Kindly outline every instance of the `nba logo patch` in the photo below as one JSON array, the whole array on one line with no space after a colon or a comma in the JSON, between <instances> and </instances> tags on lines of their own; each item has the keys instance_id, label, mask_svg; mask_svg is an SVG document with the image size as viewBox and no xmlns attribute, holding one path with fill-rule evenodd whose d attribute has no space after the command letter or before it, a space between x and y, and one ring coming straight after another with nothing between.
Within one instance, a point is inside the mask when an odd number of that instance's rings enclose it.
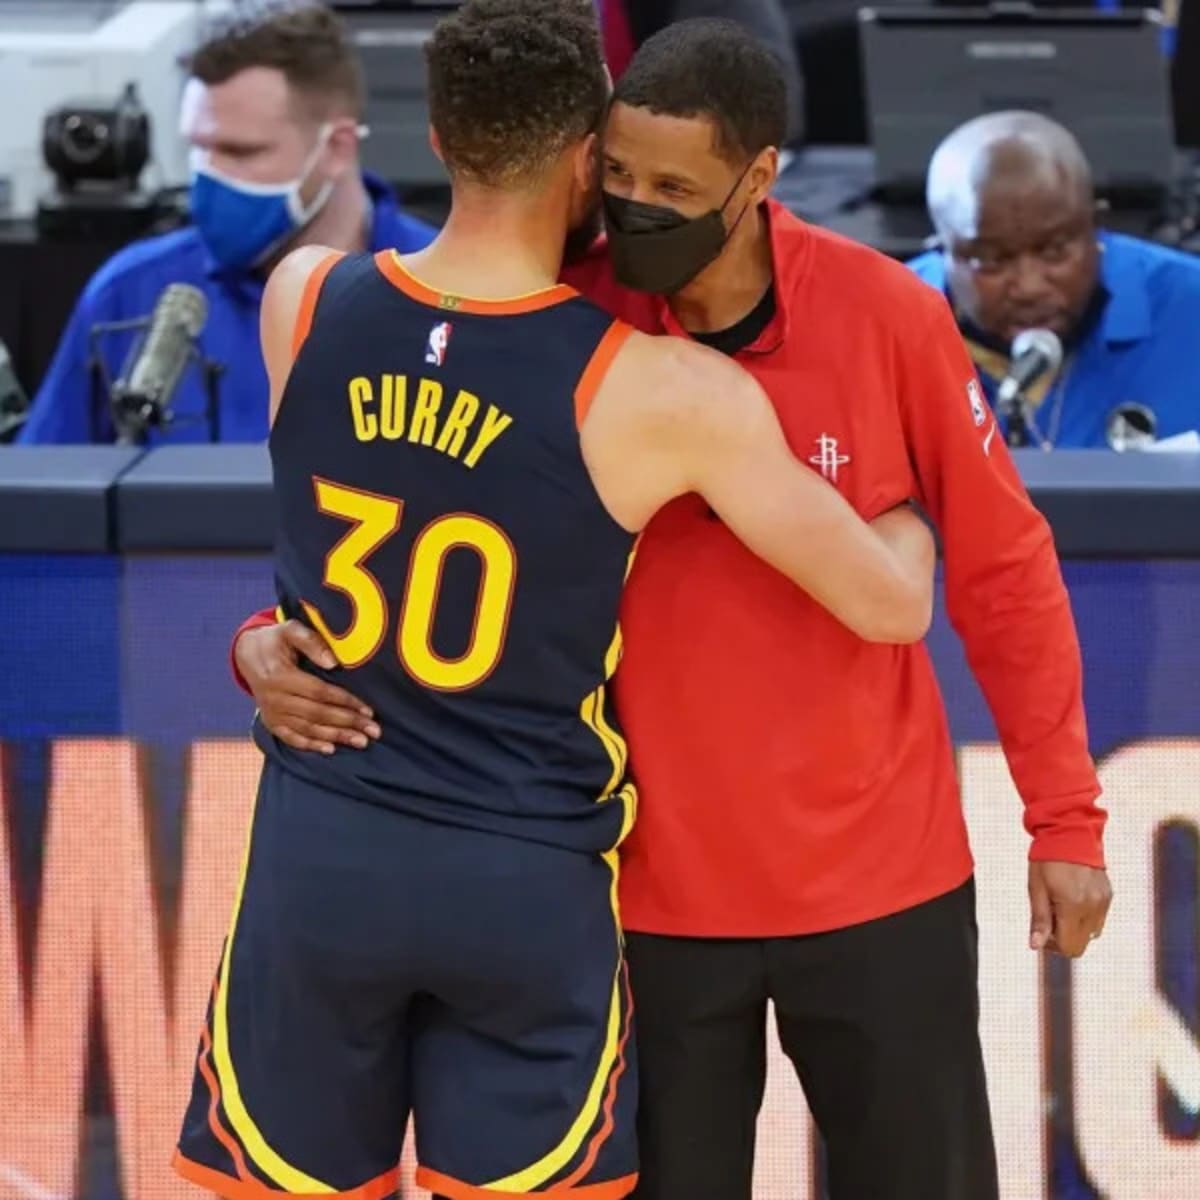
<instances>
[{"instance_id":1,"label":"nba logo patch","mask_svg":"<svg viewBox=\"0 0 1200 1200\"><path fill-rule=\"evenodd\" d=\"M987 418L987 411L980 386L976 380L972 378L967 385L967 394L975 426L980 427L984 424Z\"/></svg>"},{"instance_id":2,"label":"nba logo patch","mask_svg":"<svg viewBox=\"0 0 1200 1200\"><path fill-rule=\"evenodd\" d=\"M425 363L441 367L444 363L452 330L451 322L443 322L433 327L429 335L425 357Z\"/></svg>"}]
</instances>

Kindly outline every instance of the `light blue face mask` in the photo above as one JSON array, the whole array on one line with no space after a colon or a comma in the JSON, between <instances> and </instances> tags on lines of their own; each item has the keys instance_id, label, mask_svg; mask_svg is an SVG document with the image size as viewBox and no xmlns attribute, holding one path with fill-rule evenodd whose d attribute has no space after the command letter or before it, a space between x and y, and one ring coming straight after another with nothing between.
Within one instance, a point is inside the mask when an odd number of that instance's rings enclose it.
<instances>
[{"instance_id":1,"label":"light blue face mask","mask_svg":"<svg viewBox=\"0 0 1200 1200\"><path fill-rule=\"evenodd\" d=\"M327 181L308 205L301 203L301 191L331 133L331 126L322 126L317 143L298 178L282 184L254 184L230 178L207 164L203 151L193 151L190 202L192 220L211 255L221 267L232 270L248 270L267 259L312 222L326 205L334 188L334 181Z\"/></svg>"}]
</instances>

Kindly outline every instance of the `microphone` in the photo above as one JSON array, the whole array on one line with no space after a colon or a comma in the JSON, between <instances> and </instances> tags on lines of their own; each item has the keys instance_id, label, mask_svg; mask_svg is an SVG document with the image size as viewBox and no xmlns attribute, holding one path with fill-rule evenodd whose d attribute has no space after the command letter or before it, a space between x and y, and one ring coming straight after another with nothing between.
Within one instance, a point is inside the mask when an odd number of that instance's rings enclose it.
<instances>
[{"instance_id":1,"label":"microphone","mask_svg":"<svg viewBox=\"0 0 1200 1200\"><path fill-rule=\"evenodd\" d=\"M1055 372L1061 364L1063 355L1061 340L1049 329L1031 329L1019 333L1013 342L1010 355L1011 365L997 392L997 410L1004 418L1007 429L1007 441L1010 446L1021 446L1027 444L1027 433L1023 399L1025 390L1044 374Z\"/></svg>"},{"instance_id":2,"label":"microphone","mask_svg":"<svg viewBox=\"0 0 1200 1200\"><path fill-rule=\"evenodd\" d=\"M148 428L162 424L169 417L168 404L193 353L193 343L207 322L208 306L204 294L192 285L176 283L165 288L155 305L145 337L127 362L126 368L112 387L114 419L118 427L120 444L135 444L141 441Z\"/></svg>"},{"instance_id":3,"label":"microphone","mask_svg":"<svg viewBox=\"0 0 1200 1200\"><path fill-rule=\"evenodd\" d=\"M1058 335L1048 329L1026 329L1013 338L1013 348L1009 355L1010 365L996 392L996 410L1003 418L1007 441L1010 446L1025 446L1029 439L1025 411L1025 389L1047 372L1056 372L1062 363L1062 342L1058 341Z\"/></svg>"},{"instance_id":4,"label":"microphone","mask_svg":"<svg viewBox=\"0 0 1200 1200\"><path fill-rule=\"evenodd\" d=\"M1045 373L1056 371L1061 364L1063 355L1061 342L1057 335L1048 329L1031 329L1019 333L1013 342L1010 355L1011 365L1008 373L1000 385L997 394L998 403L1010 404L1022 395L1027 388Z\"/></svg>"}]
</instances>

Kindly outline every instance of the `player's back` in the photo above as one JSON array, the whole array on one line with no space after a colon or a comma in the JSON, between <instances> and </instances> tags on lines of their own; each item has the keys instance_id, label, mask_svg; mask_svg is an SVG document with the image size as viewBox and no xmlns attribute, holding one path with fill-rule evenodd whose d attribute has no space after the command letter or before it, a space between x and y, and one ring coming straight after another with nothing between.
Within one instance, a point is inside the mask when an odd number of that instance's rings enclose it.
<instances>
[{"instance_id":1,"label":"player's back","mask_svg":"<svg viewBox=\"0 0 1200 1200\"><path fill-rule=\"evenodd\" d=\"M303 307L298 329L306 328L270 439L278 509L277 588L281 611L318 627L346 670L332 675L373 708L383 736L364 751L341 749L331 756L293 751L257 727L259 745L285 768L331 789L425 817L586 850L613 847L632 821L633 795L625 783L626 749L606 705L605 685L620 655L616 613L634 538L611 519L595 492L581 453L577 421L626 329L566 287L511 301L472 301L433 293L408 274L393 254L340 259Z\"/></svg>"}]
</instances>

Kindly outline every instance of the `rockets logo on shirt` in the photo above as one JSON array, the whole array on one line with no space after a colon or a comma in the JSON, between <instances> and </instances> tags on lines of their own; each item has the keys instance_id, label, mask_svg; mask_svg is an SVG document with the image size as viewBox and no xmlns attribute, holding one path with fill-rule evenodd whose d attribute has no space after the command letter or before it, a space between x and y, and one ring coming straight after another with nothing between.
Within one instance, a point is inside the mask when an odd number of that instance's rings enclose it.
<instances>
[{"instance_id":1,"label":"rockets logo on shirt","mask_svg":"<svg viewBox=\"0 0 1200 1200\"><path fill-rule=\"evenodd\" d=\"M819 451L808 459L810 463L818 468L825 479L832 483L837 484L839 468L849 463L851 457L839 453L838 438L824 433L815 439Z\"/></svg>"},{"instance_id":2,"label":"rockets logo on shirt","mask_svg":"<svg viewBox=\"0 0 1200 1200\"><path fill-rule=\"evenodd\" d=\"M433 327L429 335L426 349L425 363L441 367L444 363L453 326L450 322L441 322Z\"/></svg>"}]
</instances>

